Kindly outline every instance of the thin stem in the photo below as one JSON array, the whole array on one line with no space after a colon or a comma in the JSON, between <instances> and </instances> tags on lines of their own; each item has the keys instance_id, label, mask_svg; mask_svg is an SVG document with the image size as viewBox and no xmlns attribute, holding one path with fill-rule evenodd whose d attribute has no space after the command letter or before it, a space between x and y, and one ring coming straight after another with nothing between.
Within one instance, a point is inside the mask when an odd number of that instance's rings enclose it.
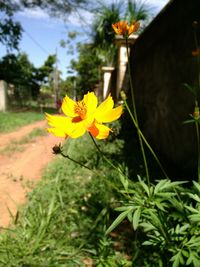
<instances>
[{"instance_id":1,"label":"thin stem","mask_svg":"<svg viewBox=\"0 0 200 267\"><path fill-rule=\"evenodd\" d=\"M99 176L104 179L105 182L115 190L117 191L115 192L120 192L124 197L129 198L130 198L129 195L126 194L121 192L118 188L118 187L113 184L115 183L110 182L105 175L92 169L76 160L75 160L69 156L64 154L61 150L59 154L63 156L63 157L68 159L82 167L83 167L88 170L89 170L96 175ZM96 146L99 152L103 155L101 151L98 147L96 144ZM124 175L121 170L117 169L117 170L121 172L120 173ZM114 165L112 166L116 168ZM94 143L96 143L95 140ZM105 157L104 157L105 159L107 158Z\"/></svg>"},{"instance_id":2,"label":"thin stem","mask_svg":"<svg viewBox=\"0 0 200 267\"><path fill-rule=\"evenodd\" d=\"M85 165L81 163L80 162L75 160L70 157L71 156L66 155L61 151L60 153L63 157L68 159L82 167L83 167L91 171L94 171L91 169Z\"/></svg>"},{"instance_id":3,"label":"thin stem","mask_svg":"<svg viewBox=\"0 0 200 267\"><path fill-rule=\"evenodd\" d=\"M200 184L200 140L199 129L199 125L198 121L195 121L196 133L197 137L197 141L198 157L198 181ZM200 56L198 53L197 57L197 61L198 77L198 88L200 91ZM194 40L197 51L198 51L198 41L196 31L196 26L194 29ZM197 94L196 92L195 108L197 108L199 113L199 107L197 99Z\"/></svg>"},{"instance_id":4,"label":"thin stem","mask_svg":"<svg viewBox=\"0 0 200 267\"><path fill-rule=\"evenodd\" d=\"M97 144L95 140L91 134L89 133L90 136L93 142L93 143L100 154L106 161L109 165L119 172L125 177L127 178L125 174L123 172L118 166L118 168L106 157Z\"/></svg>"},{"instance_id":5,"label":"thin stem","mask_svg":"<svg viewBox=\"0 0 200 267\"><path fill-rule=\"evenodd\" d=\"M198 181L200 184L200 140L199 129L199 125L197 121L195 123L196 128L197 142L198 157Z\"/></svg>"},{"instance_id":6,"label":"thin stem","mask_svg":"<svg viewBox=\"0 0 200 267\"><path fill-rule=\"evenodd\" d=\"M197 61L198 75L198 84L200 90L200 56L198 53L197 57ZM195 46L198 52L198 41L196 31L196 27L194 30L194 38Z\"/></svg>"},{"instance_id":7,"label":"thin stem","mask_svg":"<svg viewBox=\"0 0 200 267\"><path fill-rule=\"evenodd\" d=\"M161 163L156 155L154 151L148 142L143 134L140 129L139 130L141 137L143 140L145 144L155 159L161 170L167 179L169 179L169 178L164 169ZM131 111L128 105L126 100L124 100L124 103L127 110L136 128L139 128Z\"/></svg>"},{"instance_id":8,"label":"thin stem","mask_svg":"<svg viewBox=\"0 0 200 267\"><path fill-rule=\"evenodd\" d=\"M126 47L128 63L128 71L129 79L130 83L131 93L133 108L134 120L135 118L136 125L135 125L137 130L140 146L143 159L146 175L148 186L150 189L150 180L148 167L145 153L143 143L140 132L140 128L139 127L137 113L135 101L135 97L133 87L133 82L131 76L130 68L130 64L128 46L128 37L125 38L126 42Z\"/></svg>"}]
</instances>

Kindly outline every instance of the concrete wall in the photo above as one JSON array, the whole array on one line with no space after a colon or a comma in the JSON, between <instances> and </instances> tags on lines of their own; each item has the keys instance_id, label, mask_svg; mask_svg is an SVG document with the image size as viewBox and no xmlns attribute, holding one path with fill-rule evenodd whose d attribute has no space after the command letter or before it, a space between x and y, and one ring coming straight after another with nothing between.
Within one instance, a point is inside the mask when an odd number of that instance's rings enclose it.
<instances>
[{"instance_id":1,"label":"concrete wall","mask_svg":"<svg viewBox=\"0 0 200 267\"><path fill-rule=\"evenodd\" d=\"M183 176L190 172L192 168L196 167L197 146L194 125L184 125L183 122L189 118L189 114L193 113L194 105L194 99L191 93L184 88L184 82L192 85L197 84L197 69L196 58L192 56L191 52L195 49L194 40L193 28L192 24L194 20L200 21L200 0L173 0L166 8L150 25L138 39L133 47L131 54L132 76L134 80L134 85L137 105L142 121L142 127L145 135L155 149L169 165L174 165L177 170L181 170ZM200 25L197 32L200 40Z\"/></svg>"}]
</instances>

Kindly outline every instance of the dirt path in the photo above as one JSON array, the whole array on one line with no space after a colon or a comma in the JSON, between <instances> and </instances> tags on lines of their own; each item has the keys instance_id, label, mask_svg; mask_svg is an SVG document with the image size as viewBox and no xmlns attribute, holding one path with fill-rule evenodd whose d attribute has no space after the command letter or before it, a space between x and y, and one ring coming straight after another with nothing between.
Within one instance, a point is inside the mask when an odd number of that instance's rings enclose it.
<instances>
[{"instance_id":1,"label":"dirt path","mask_svg":"<svg viewBox=\"0 0 200 267\"><path fill-rule=\"evenodd\" d=\"M54 156L51 149L54 145L59 143L59 139L51 135L37 137L33 142L25 146L25 150L21 152L14 153L10 155L6 155L0 154L0 177L1 181L0 186L0 227L4 227L8 226L11 221L9 210L15 217L17 211L17 207L22 204L26 201L26 195L28 188L28 184L35 184L41 176L43 170L47 165L53 158ZM9 142L15 140L19 140L25 136L29 133L35 128L45 128L47 126L45 121L40 121L21 128L14 132L7 134L0 134L0 148L2 148L9 144Z\"/></svg>"}]
</instances>

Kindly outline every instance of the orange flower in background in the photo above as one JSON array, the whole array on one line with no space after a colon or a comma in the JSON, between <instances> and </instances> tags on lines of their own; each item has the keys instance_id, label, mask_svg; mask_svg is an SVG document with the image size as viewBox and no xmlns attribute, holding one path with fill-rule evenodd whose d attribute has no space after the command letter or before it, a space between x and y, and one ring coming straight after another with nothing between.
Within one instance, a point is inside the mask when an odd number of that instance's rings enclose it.
<instances>
[{"instance_id":1,"label":"orange flower in background","mask_svg":"<svg viewBox=\"0 0 200 267\"><path fill-rule=\"evenodd\" d=\"M123 37L127 37L138 30L140 25L141 24L137 21L134 22L130 25L128 25L127 21L119 21L119 22L112 24L112 28L114 29L115 33L119 35L123 35Z\"/></svg>"},{"instance_id":2,"label":"orange flower in background","mask_svg":"<svg viewBox=\"0 0 200 267\"><path fill-rule=\"evenodd\" d=\"M55 115L51 115L46 113L46 118L51 128L48 128L47 131L55 135L55 136L67 138L68 137L77 138L85 134L85 132L90 132L92 136L98 139L104 139L108 137L111 129L102 123L108 123L117 120L121 116L122 112L122 106L118 106L117 108L113 108L114 104L112 97L109 95L106 100L97 107L98 103L97 98L93 92L87 92L81 101L75 101L66 96L63 101L61 108L65 116Z\"/></svg>"},{"instance_id":3,"label":"orange flower in background","mask_svg":"<svg viewBox=\"0 0 200 267\"><path fill-rule=\"evenodd\" d=\"M192 51L192 55L195 56L199 56L200 54L200 47L199 47L194 51Z\"/></svg>"}]
</instances>

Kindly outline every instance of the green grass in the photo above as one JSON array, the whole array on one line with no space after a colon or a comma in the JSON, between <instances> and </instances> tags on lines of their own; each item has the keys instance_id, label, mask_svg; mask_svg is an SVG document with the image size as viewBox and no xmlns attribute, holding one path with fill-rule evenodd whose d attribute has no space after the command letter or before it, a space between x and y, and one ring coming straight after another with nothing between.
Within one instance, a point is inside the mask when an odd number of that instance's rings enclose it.
<instances>
[{"instance_id":1,"label":"green grass","mask_svg":"<svg viewBox=\"0 0 200 267\"><path fill-rule=\"evenodd\" d=\"M64 152L93 170L89 170L76 164L69 160L57 155L55 160L48 168L42 180L29 196L29 201L24 209L21 210L18 218L13 218L16 224L9 230L4 230L0 237L0 266L12 267L23 267L27 266L32 267L70 267L87 266L84 262L87 258L92 259L94 266L103 267L109 266L113 267L118 266L130 266L130 262L124 257L127 251L123 246L123 237L119 235L118 239L120 240L121 248L114 249L117 241L105 235L105 231L110 223L112 215L112 207L118 200L118 194L114 189L118 182L117 172L109 167L108 163L104 162L97 152L90 138L86 136L80 139L72 140L67 141L64 147ZM106 149L106 154L117 167L117 161L120 161L120 152L124 142L118 140L104 141L98 142L102 150Z\"/></svg>"},{"instance_id":2,"label":"green grass","mask_svg":"<svg viewBox=\"0 0 200 267\"><path fill-rule=\"evenodd\" d=\"M35 112L28 111L26 112L0 112L0 133L5 133L16 130L17 129L23 126L36 121L43 120L44 118L44 114Z\"/></svg>"},{"instance_id":3,"label":"green grass","mask_svg":"<svg viewBox=\"0 0 200 267\"><path fill-rule=\"evenodd\" d=\"M27 135L23 137L19 140L12 140L7 146L2 149L0 149L0 154L6 155L10 155L17 152L21 152L25 150L25 145L34 141L37 137L42 136L48 135L47 134L47 132L42 128L35 128Z\"/></svg>"}]
</instances>

